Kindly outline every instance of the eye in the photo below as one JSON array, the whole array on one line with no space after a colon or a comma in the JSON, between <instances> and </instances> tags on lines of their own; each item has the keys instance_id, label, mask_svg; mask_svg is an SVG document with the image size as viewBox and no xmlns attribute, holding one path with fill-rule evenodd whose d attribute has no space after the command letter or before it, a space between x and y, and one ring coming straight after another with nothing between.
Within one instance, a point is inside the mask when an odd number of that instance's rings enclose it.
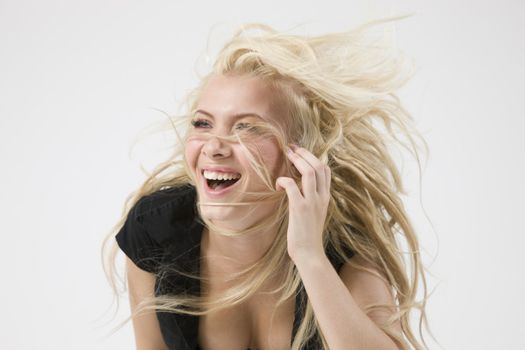
<instances>
[{"instance_id":1,"label":"eye","mask_svg":"<svg viewBox=\"0 0 525 350\"><path fill-rule=\"evenodd\" d=\"M191 121L191 125L196 128L201 128L209 126L209 125L208 121L201 119L196 119L198 120L193 120Z\"/></svg>"},{"instance_id":2,"label":"eye","mask_svg":"<svg viewBox=\"0 0 525 350\"><path fill-rule=\"evenodd\" d=\"M253 127L248 123L238 123L235 128L238 130L249 129Z\"/></svg>"}]
</instances>

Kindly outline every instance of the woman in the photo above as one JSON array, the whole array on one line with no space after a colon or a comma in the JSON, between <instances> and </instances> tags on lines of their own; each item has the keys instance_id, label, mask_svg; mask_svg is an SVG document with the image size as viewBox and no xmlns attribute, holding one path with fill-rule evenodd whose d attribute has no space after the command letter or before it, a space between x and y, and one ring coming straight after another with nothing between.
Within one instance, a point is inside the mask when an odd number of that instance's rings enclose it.
<instances>
[{"instance_id":1,"label":"woman","mask_svg":"<svg viewBox=\"0 0 525 350\"><path fill-rule=\"evenodd\" d=\"M421 311L421 321L425 318L425 299L420 305L415 299L419 277L426 288L417 239L398 195L403 192L400 176L387 148L387 136L405 135L417 156L410 119L394 93L408 78L399 54L376 42L370 42L365 31L371 23L352 31L309 38L276 32L265 25L244 26L221 50L212 71L190 97L190 112L176 121L189 127L180 140L183 147L158 168L128 200L125 214L119 224L116 241L127 257L126 269L137 349L391 349L422 348L409 325L409 312L416 305ZM398 239L406 240L412 269L409 281ZM381 132L377 121L383 122L387 132ZM114 269L110 264L107 272L112 276ZM110 261L118 250L114 245Z\"/></svg>"}]
</instances>

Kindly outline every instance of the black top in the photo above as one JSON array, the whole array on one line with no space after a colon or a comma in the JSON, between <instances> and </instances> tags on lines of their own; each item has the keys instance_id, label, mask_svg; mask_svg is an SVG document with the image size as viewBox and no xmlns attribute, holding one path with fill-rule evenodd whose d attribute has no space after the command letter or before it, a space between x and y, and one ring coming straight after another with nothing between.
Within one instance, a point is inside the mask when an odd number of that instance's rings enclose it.
<instances>
[{"instance_id":1,"label":"black top","mask_svg":"<svg viewBox=\"0 0 525 350\"><path fill-rule=\"evenodd\" d=\"M190 185L185 185L180 187L164 189L143 197L130 209L126 221L116 236L117 243L125 254L140 268L151 273L162 273L162 279L156 278L155 289L155 295L189 293L193 295L200 295L200 284L198 280L184 276L164 267L174 266L177 270L187 271L198 275L200 268L200 248L202 231L204 227L198 213L196 205L196 192L194 187ZM193 350L200 349L197 343L198 339L198 316L162 312L156 311L164 341L171 350ZM307 296L302 285L296 297L295 315L292 334L292 343L304 314ZM336 255L334 250L329 248L326 254L337 272L344 262ZM320 340L318 335L309 341L305 349L319 349ZM351 257L354 253L349 249L348 253Z\"/></svg>"}]
</instances>

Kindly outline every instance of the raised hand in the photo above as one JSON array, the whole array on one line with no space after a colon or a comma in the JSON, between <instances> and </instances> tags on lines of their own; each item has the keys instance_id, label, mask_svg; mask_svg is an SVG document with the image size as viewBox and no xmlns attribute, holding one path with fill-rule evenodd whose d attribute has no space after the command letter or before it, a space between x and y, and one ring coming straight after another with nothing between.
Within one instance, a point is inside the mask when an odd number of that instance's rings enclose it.
<instances>
[{"instance_id":1,"label":"raised hand","mask_svg":"<svg viewBox=\"0 0 525 350\"><path fill-rule=\"evenodd\" d=\"M301 189L291 177L279 177L276 181L277 190L284 189L288 197L289 205L289 219L287 235L288 253L294 262L303 257L321 257L325 256L322 239L324 225L326 218L330 195L331 170L309 151L291 144L292 149L288 149L287 156L301 174Z\"/></svg>"}]
</instances>

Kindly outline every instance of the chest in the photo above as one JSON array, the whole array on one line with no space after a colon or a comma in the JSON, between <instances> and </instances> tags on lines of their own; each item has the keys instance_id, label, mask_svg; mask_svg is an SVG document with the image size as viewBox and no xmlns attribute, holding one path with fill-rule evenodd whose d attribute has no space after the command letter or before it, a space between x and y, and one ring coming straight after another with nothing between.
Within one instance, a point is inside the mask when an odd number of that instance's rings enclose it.
<instances>
[{"instance_id":1,"label":"chest","mask_svg":"<svg viewBox=\"0 0 525 350\"><path fill-rule=\"evenodd\" d=\"M292 332L295 313L295 298L291 298L276 309L277 297L266 294L257 294L248 301L242 304L210 314L199 317L198 344L204 350L228 349L237 350L260 350L273 349L278 350L290 349L292 337Z\"/></svg>"}]
</instances>

